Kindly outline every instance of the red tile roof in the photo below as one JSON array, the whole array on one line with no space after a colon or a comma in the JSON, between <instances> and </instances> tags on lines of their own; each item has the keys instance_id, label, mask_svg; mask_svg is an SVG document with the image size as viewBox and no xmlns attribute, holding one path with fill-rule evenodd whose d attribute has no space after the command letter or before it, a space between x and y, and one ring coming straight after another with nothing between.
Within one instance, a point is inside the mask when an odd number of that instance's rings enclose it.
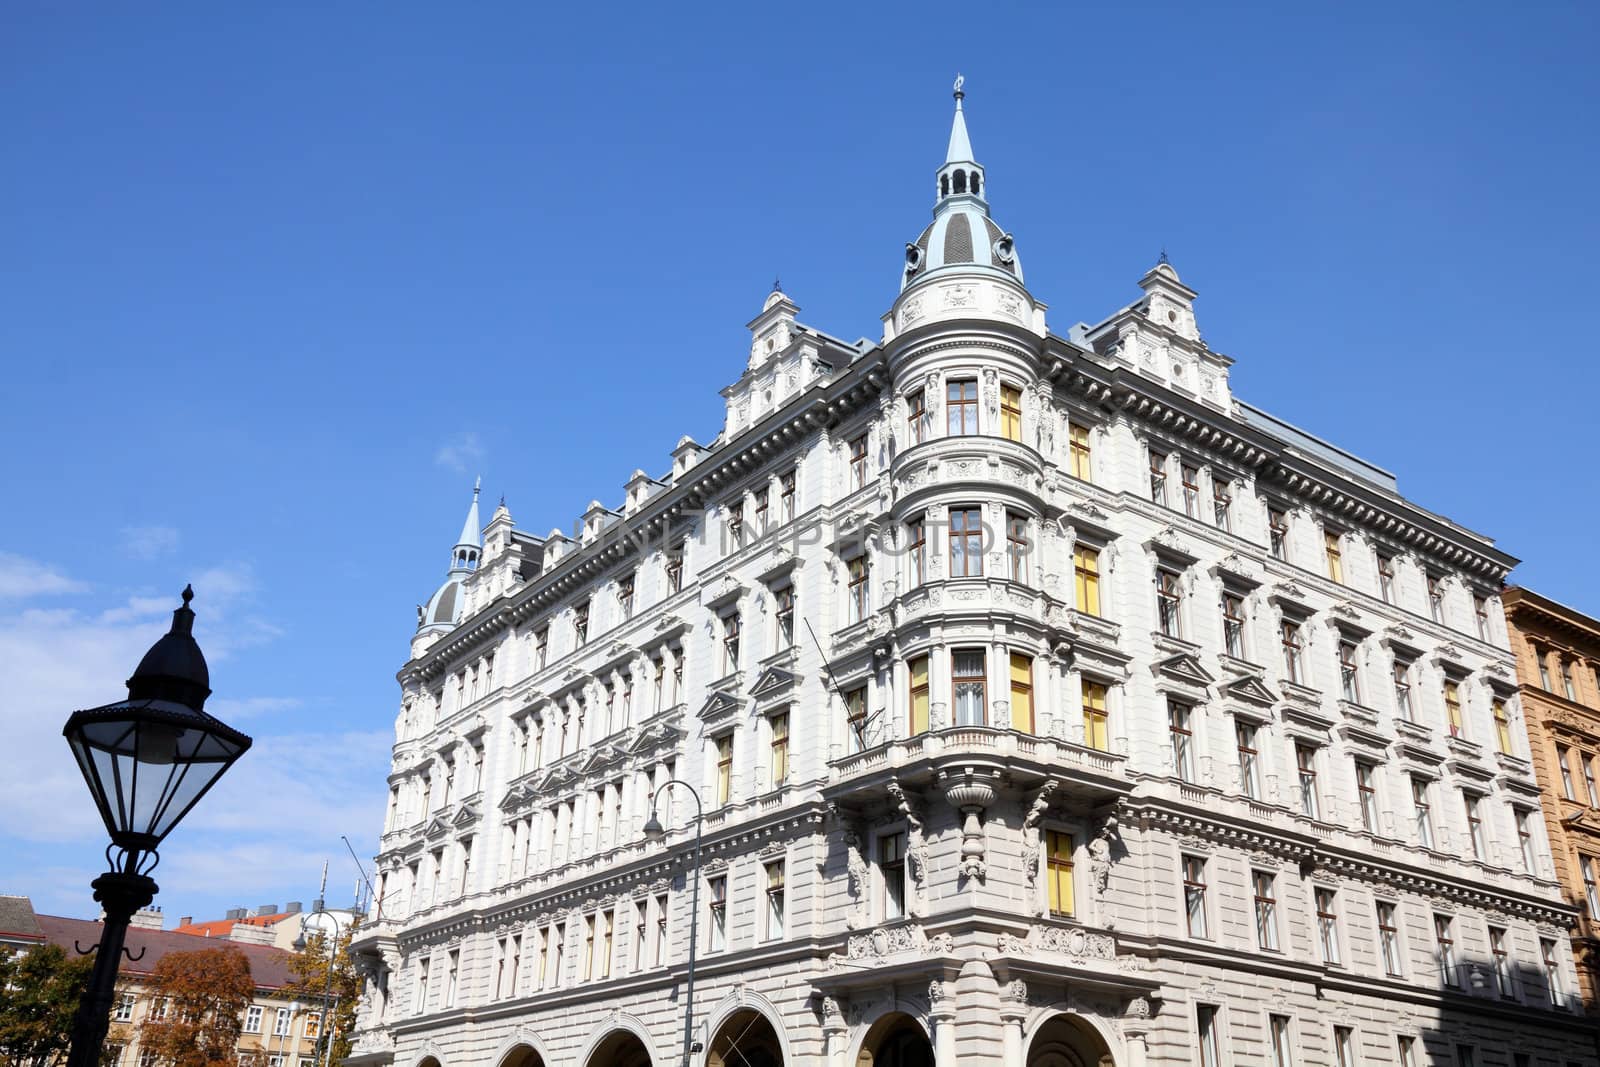
<instances>
[{"instance_id":1,"label":"red tile roof","mask_svg":"<svg viewBox=\"0 0 1600 1067\"><path fill-rule=\"evenodd\" d=\"M220 944L188 933L130 927L127 933L126 948L137 960L122 959L119 972L135 977L148 975L163 956L169 953L234 948L244 953L249 962L252 977L258 989L276 990L293 980L288 965L294 954L271 946L224 942ZM72 953L76 944L86 948L99 941L101 922L40 914L36 918L45 938Z\"/></svg>"},{"instance_id":2,"label":"red tile roof","mask_svg":"<svg viewBox=\"0 0 1600 1067\"><path fill-rule=\"evenodd\" d=\"M292 913L279 913L240 919L227 919L185 924L175 928L173 932L206 937L227 937L236 923L241 923L252 926L270 927L285 919L289 918Z\"/></svg>"}]
</instances>

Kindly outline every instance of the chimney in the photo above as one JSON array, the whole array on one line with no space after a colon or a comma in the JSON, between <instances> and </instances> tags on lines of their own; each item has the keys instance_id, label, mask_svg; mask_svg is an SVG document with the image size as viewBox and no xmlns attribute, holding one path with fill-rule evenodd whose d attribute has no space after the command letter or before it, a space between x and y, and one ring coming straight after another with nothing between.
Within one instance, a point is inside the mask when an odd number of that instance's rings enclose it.
<instances>
[{"instance_id":1,"label":"chimney","mask_svg":"<svg viewBox=\"0 0 1600 1067\"><path fill-rule=\"evenodd\" d=\"M225 919L235 921L240 920L246 917L246 909L242 908L232 908L225 911Z\"/></svg>"},{"instance_id":2,"label":"chimney","mask_svg":"<svg viewBox=\"0 0 1600 1067\"><path fill-rule=\"evenodd\" d=\"M275 904L264 904L259 906L251 911L250 917L256 917L273 914L277 914L277 905Z\"/></svg>"},{"instance_id":3,"label":"chimney","mask_svg":"<svg viewBox=\"0 0 1600 1067\"><path fill-rule=\"evenodd\" d=\"M193 916L182 916L179 921L179 926L187 926L192 924L193 920Z\"/></svg>"},{"instance_id":4,"label":"chimney","mask_svg":"<svg viewBox=\"0 0 1600 1067\"><path fill-rule=\"evenodd\" d=\"M302 911L302 902L298 901L290 901L284 905L284 913L291 915L298 914Z\"/></svg>"}]
</instances>

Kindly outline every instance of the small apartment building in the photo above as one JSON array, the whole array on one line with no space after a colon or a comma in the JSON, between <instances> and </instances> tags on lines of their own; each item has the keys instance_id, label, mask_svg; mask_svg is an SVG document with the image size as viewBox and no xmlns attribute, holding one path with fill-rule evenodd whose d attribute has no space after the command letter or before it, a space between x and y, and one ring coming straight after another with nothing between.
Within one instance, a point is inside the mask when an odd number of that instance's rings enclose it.
<instances>
[{"instance_id":1,"label":"small apartment building","mask_svg":"<svg viewBox=\"0 0 1600 1067\"><path fill-rule=\"evenodd\" d=\"M1600 699L1600 621L1527 589L1513 586L1502 596L1516 662L1519 688L1536 775L1541 785L1543 813L1556 875L1569 901L1579 910L1571 941L1582 1000L1591 1013L1600 1007L1600 853Z\"/></svg>"},{"instance_id":2,"label":"small apartment building","mask_svg":"<svg viewBox=\"0 0 1600 1067\"><path fill-rule=\"evenodd\" d=\"M111 1053L104 1067L153 1067L153 1054L139 1048L139 1025L167 1008L149 989L150 976L161 959L171 953L236 948L247 957L256 990L247 1012L238 1048L241 1067L315 1067L322 1014L320 998L305 999L294 997L287 990L293 979L290 969L292 954L276 947L200 937L135 923L128 932L107 1041ZM41 914L34 917L44 943L54 943L73 953L76 945L90 946L100 938L101 922Z\"/></svg>"}]
</instances>

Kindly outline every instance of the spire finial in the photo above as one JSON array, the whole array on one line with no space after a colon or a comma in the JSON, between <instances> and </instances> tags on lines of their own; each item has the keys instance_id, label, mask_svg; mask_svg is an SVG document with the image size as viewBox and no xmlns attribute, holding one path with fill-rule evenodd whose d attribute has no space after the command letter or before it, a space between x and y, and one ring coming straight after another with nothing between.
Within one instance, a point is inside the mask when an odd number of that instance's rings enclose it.
<instances>
[{"instance_id":1,"label":"spire finial","mask_svg":"<svg viewBox=\"0 0 1600 1067\"><path fill-rule=\"evenodd\" d=\"M781 280L779 276L775 275L775 278L772 289L773 294L781 292Z\"/></svg>"},{"instance_id":2,"label":"spire finial","mask_svg":"<svg viewBox=\"0 0 1600 1067\"><path fill-rule=\"evenodd\" d=\"M1166 248L1163 245L1158 261L1158 265L1170 265L1170 262Z\"/></svg>"},{"instance_id":3,"label":"spire finial","mask_svg":"<svg viewBox=\"0 0 1600 1067\"><path fill-rule=\"evenodd\" d=\"M475 498L478 496L481 490L481 475L475 480L474 493Z\"/></svg>"},{"instance_id":4,"label":"spire finial","mask_svg":"<svg viewBox=\"0 0 1600 1067\"><path fill-rule=\"evenodd\" d=\"M965 95L963 90L964 84L964 76L958 72L953 85L953 95L956 101L958 111L961 107L961 102Z\"/></svg>"},{"instance_id":5,"label":"spire finial","mask_svg":"<svg viewBox=\"0 0 1600 1067\"><path fill-rule=\"evenodd\" d=\"M185 589L182 591L181 598L186 609L194 597L194 593L192 589L192 585L186 583Z\"/></svg>"}]
</instances>

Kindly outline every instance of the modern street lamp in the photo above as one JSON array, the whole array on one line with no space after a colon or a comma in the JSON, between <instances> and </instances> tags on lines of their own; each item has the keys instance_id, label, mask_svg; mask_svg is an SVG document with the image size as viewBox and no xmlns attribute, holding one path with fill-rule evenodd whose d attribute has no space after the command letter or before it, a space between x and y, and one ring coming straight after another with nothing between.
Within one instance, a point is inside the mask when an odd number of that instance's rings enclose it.
<instances>
[{"instance_id":1,"label":"modern street lamp","mask_svg":"<svg viewBox=\"0 0 1600 1067\"><path fill-rule=\"evenodd\" d=\"M701 833L703 818L703 807L697 792L688 784L676 779L668 779L656 792L650 815L643 828L644 837L656 843L665 839L665 830L656 815L656 806L663 791L675 786L683 787L694 798L696 805L694 859L692 876L690 932L682 1056L682 1067L690 1067L693 1045L694 991L698 921L698 895L701 867Z\"/></svg>"},{"instance_id":2,"label":"modern street lamp","mask_svg":"<svg viewBox=\"0 0 1600 1067\"><path fill-rule=\"evenodd\" d=\"M152 646L127 682L128 699L71 714L63 730L112 840L105 853L110 869L93 881L94 898L104 909L103 927L90 982L75 1017L68 1067L98 1067L109 1020L118 968L132 914L150 903L159 888L149 874L159 862L158 845L219 778L251 746L251 739L201 710L211 692L206 661L192 635L192 587L186 587L169 631Z\"/></svg>"},{"instance_id":3,"label":"modern street lamp","mask_svg":"<svg viewBox=\"0 0 1600 1067\"><path fill-rule=\"evenodd\" d=\"M323 1059L324 1067L331 1067L331 1052L335 1039L334 1020L338 1005L338 997L330 992L338 950L338 941L341 934L340 924L337 916L325 910L325 902L319 891L319 897L314 900L311 912L304 914L300 920L301 932L293 943L294 950L303 952L309 943L306 934L309 925L313 932L322 936L328 947L328 954L323 1007L323 1017L320 1033L325 1046ZM323 874L323 893L326 885L326 865ZM331 932L321 928L331 924Z\"/></svg>"}]
</instances>

